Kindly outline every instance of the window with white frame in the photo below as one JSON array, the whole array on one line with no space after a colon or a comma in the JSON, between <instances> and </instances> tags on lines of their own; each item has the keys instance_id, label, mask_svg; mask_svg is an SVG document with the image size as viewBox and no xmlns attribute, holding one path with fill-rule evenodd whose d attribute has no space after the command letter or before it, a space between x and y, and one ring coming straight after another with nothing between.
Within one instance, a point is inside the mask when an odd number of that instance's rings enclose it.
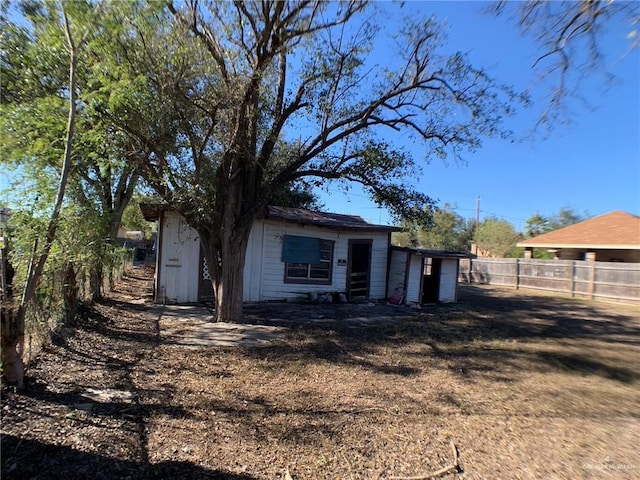
<instances>
[{"instance_id":1,"label":"window with white frame","mask_svg":"<svg viewBox=\"0 0 640 480\"><path fill-rule=\"evenodd\" d=\"M424 262L424 270L423 274L426 276L431 276L432 274L433 259L431 257L427 257Z\"/></svg>"}]
</instances>

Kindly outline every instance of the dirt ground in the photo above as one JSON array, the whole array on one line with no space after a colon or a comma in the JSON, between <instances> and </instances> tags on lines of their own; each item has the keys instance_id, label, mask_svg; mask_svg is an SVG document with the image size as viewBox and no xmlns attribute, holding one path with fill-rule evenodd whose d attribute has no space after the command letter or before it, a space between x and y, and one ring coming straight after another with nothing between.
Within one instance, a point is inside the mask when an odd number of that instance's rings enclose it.
<instances>
[{"instance_id":1,"label":"dirt ground","mask_svg":"<svg viewBox=\"0 0 640 480\"><path fill-rule=\"evenodd\" d=\"M82 313L77 329L57 335L29 370L25 392L2 392L2 479L178 479L278 480L290 475L294 480L422 478L454 463L453 444L459 457L458 466L439 478L478 479L640 479L640 311L636 308L496 288L462 287L459 304L426 307L420 310L379 306L318 306L283 304L254 305L246 307L246 322L283 327L286 341L262 347L189 347L164 341L159 329L160 307L150 304L150 275L143 270L132 270L109 298Z\"/></svg>"}]
</instances>

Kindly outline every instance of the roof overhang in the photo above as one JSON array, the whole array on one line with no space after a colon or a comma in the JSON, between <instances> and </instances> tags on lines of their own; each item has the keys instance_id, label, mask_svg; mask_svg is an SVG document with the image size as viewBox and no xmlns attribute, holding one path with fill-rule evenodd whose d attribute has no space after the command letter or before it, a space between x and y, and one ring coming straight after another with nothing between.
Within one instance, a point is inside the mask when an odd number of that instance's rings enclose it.
<instances>
[{"instance_id":1,"label":"roof overhang","mask_svg":"<svg viewBox=\"0 0 640 480\"><path fill-rule=\"evenodd\" d=\"M168 206L164 204L150 203L140 203L139 206L145 220L151 222L156 221L160 218L160 213L167 210Z\"/></svg>"},{"instance_id":2,"label":"roof overhang","mask_svg":"<svg viewBox=\"0 0 640 480\"><path fill-rule=\"evenodd\" d=\"M462 252L442 250L432 249L428 249L409 247L391 246L392 250L408 252L414 255L422 256L431 258L450 259L457 259L476 258L476 255L469 252Z\"/></svg>"},{"instance_id":3,"label":"roof overhang","mask_svg":"<svg viewBox=\"0 0 640 480\"><path fill-rule=\"evenodd\" d=\"M539 248L550 249L576 249L599 250L640 250L640 244L578 244L567 244L547 243L529 242L523 241L525 242L518 242L517 247Z\"/></svg>"}]
</instances>

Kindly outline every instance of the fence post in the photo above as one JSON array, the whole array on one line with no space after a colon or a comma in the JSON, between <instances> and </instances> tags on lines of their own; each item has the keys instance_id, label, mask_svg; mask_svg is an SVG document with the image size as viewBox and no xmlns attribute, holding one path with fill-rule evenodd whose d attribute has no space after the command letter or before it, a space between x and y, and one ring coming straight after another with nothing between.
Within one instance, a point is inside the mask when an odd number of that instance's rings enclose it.
<instances>
[{"instance_id":1,"label":"fence post","mask_svg":"<svg viewBox=\"0 0 640 480\"><path fill-rule=\"evenodd\" d=\"M596 268L595 261L592 261L590 267L590 275L589 296L589 300L593 300L594 296L595 286Z\"/></svg>"},{"instance_id":2,"label":"fence post","mask_svg":"<svg viewBox=\"0 0 640 480\"><path fill-rule=\"evenodd\" d=\"M572 261L571 262L569 270L569 288L571 296L574 297L575 295L575 276L576 260Z\"/></svg>"},{"instance_id":3,"label":"fence post","mask_svg":"<svg viewBox=\"0 0 640 480\"><path fill-rule=\"evenodd\" d=\"M519 280L520 266L520 259L518 258L516 258L515 271L515 283L516 289L519 289L519 284L520 284Z\"/></svg>"}]
</instances>

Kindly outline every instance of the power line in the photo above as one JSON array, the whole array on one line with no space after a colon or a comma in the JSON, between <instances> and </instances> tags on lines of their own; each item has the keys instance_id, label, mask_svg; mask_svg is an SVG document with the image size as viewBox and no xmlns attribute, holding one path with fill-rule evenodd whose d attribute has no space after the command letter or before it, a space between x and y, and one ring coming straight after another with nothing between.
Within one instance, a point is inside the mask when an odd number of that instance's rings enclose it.
<instances>
[{"instance_id":1,"label":"power line","mask_svg":"<svg viewBox=\"0 0 640 480\"><path fill-rule=\"evenodd\" d=\"M357 193L352 193L346 190L332 188L330 189L325 189L324 192L329 193L333 193L343 195L347 197L356 197L371 200L369 196ZM503 214L479 209L477 213L494 216L499 218L522 222L526 222L527 219ZM466 208L455 206L451 204L448 204L450 209L457 213L462 212L477 211L477 208ZM386 207L376 206L372 206L368 207L358 207L364 209L383 209Z\"/></svg>"}]
</instances>

